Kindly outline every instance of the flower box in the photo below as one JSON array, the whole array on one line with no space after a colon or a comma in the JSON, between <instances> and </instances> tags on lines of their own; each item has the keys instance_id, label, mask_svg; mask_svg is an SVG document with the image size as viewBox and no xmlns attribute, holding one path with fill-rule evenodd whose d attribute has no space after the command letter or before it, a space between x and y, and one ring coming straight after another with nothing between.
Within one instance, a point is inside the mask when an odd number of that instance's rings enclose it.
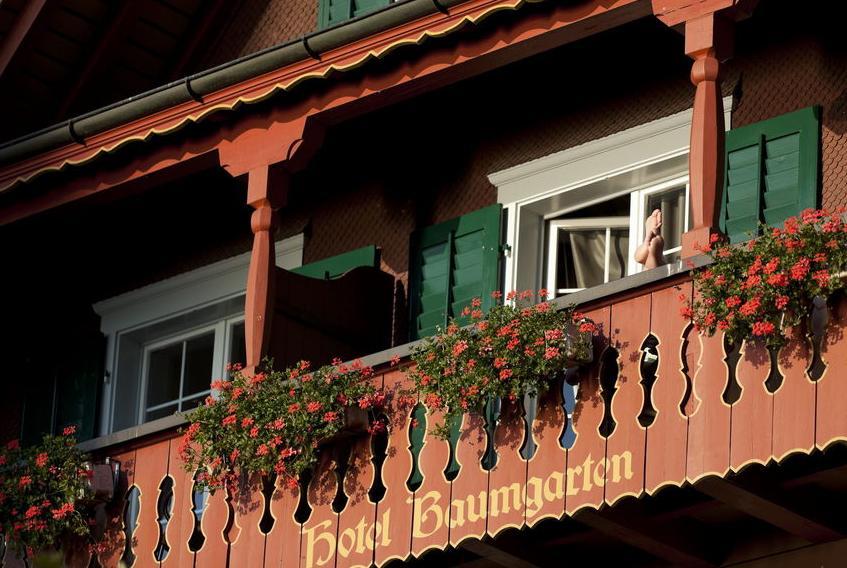
<instances>
[{"instance_id":1,"label":"flower box","mask_svg":"<svg viewBox=\"0 0 847 568\"><path fill-rule=\"evenodd\" d=\"M370 423L368 411L357 406L346 406L342 416L342 426L340 430L331 436L318 441L318 447L326 446L337 443L344 440L359 436L367 433Z\"/></svg>"}]
</instances>

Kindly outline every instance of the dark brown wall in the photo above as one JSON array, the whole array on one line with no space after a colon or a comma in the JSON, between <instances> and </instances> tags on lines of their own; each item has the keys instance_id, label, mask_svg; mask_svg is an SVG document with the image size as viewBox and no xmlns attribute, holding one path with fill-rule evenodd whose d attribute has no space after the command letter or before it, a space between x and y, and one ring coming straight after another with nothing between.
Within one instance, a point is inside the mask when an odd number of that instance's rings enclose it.
<instances>
[{"instance_id":1,"label":"dark brown wall","mask_svg":"<svg viewBox=\"0 0 847 568\"><path fill-rule=\"evenodd\" d=\"M242 0L230 20L223 28L214 46L210 46L201 67L211 67L305 35L317 29L319 0Z\"/></svg>"}]
</instances>

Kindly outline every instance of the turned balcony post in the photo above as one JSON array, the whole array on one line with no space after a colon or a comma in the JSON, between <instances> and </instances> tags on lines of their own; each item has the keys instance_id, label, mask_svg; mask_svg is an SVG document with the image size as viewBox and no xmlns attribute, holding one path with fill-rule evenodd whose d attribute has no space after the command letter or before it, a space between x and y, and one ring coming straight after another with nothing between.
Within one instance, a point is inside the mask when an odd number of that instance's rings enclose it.
<instances>
[{"instance_id":1,"label":"turned balcony post","mask_svg":"<svg viewBox=\"0 0 847 568\"><path fill-rule=\"evenodd\" d=\"M710 13L685 21L685 52L692 58L691 81L696 87L691 128L689 163L689 176L692 223L691 229L682 236L682 257L697 255L697 245L708 244L710 234L717 230L718 223L719 201L722 197L724 162L725 125L720 83L721 61L729 57L732 47L732 21L716 13Z\"/></svg>"},{"instance_id":2,"label":"turned balcony post","mask_svg":"<svg viewBox=\"0 0 847 568\"><path fill-rule=\"evenodd\" d=\"M253 245L248 273L245 304L245 324L246 358L245 367L248 373L254 371L266 354L271 328L275 288L275 252L273 234L277 209L284 205L288 187L288 174L281 169L268 166L260 166L248 172L248 182L247 203L254 209L251 219L251 227L253 234Z\"/></svg>"}]
</instances>

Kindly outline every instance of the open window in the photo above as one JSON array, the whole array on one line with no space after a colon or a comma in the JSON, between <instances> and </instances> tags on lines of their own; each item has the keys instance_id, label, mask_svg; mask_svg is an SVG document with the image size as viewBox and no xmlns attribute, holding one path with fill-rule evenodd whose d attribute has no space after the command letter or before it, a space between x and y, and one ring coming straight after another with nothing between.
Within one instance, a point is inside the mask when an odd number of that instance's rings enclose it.
<instances>
[{"instance_id":1,"label":"open window","mask_svg":"<svg viewBox=\"0 0 847 568\"><path fill-rule=\"evenodd\" d=\"M640 272L644 268L634 260L636 249L645 241L645 221L656 208L662 212L661 234L664 240L663 260L672 262L680 258L682 234L690 227L690 205L688 179L688 148L690 141L691 111L686 111L489 175L489 179L497 187L498 199L506 213L505 292L546 288L551 296L560 296L609 282ZM730 124L729 109L732 103L727 97L724 101L726 125Z\"/></svg>"}]
</instances>

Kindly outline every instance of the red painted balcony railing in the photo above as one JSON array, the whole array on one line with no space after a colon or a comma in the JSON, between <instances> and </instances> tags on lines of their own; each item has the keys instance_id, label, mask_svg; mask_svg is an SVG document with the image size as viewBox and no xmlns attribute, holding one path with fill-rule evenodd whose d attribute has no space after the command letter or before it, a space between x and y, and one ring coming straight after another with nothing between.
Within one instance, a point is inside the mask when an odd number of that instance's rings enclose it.
<instances>
[{"instance_id":1,"label":"red painted balcony railing","mask_svg":"<svg viewBox=\"0 0 847 568\"><path fill-rule=\"evenodd\" d=\"M678 283L607 299L587 312L602 328L595 345L595 364L579 373L575 401L563 396L565 389L551 389L538 403L536 415L526 419L518 407L505 406L492 434L497 463L488 471L480 465L489 440L483 417L466 414L455 452L459 473L450 479L444 473L451 456L449 443L426 434L417 462L423 481L413 490L406 484L414 466L408 409L388 408L390 426L385 451L368 437L354 439L350 451L325 451L302 502L298 491L275 488L248 495L211 494L200 514L191 474L184 471L178 457L176 435L107 451L123 463L128 490L124 502L114 506L105 551L99 557L102 566L117 566L120 559L134 558L135 566L214 566L333 566L376 565L460 544L467 539L496 535L509 527L533 526L543 519L568 517L581 509L614 504L626 496L651 495L666 485L679 486L712 475L720 477L754 463L778 461L793 453L808 453L847 438L847 414L837 405L847 398L847 381L838 362L847 360L847 342L842 340L847 317L847 301L836 302L826 316L817 350L813 338L796 331L791 341L772 359L766 349L747 342L729 354L721 336L700 336L679 314L679 296L692 294L691 282ZM377 375L388 392L409 386L402 370L388 369ZM643 373L644 348L654 344L658 359L654 372ZM527 435L536 445L530 457L520 453ZM83 554L76 560L83 566L89 559ZM371 490L381 484L385 492Z\"/></svg>"}]
</instances>

